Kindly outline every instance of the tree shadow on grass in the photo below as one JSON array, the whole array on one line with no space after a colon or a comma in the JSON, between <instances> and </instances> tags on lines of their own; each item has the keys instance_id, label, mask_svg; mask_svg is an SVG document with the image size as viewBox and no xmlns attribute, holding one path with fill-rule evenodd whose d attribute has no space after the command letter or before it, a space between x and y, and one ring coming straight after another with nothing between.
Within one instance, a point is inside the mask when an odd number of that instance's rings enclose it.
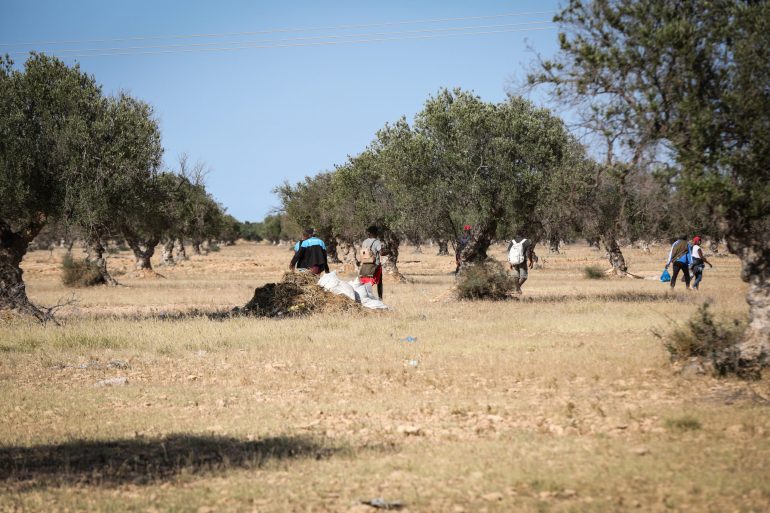
<instances>
[{"instance_id":1,"label":"tree shadow on grass","mask_svg":"<svg viewBox=\"0 0 770 513\"><path fill-rule=\"evenodd\" d=\"M252 441L230 437L202 435L173 434L164 437L108 440L76 440L58 444L30 446L0 446L0 485L15 488L30 488L50 486L82 485L113 486L127 484L150 484L170 479L179 474L195 474L224 471L230 469L255 469L275 460L310 459L325 459L344 450L307 437L282 436Z\"/></svg>"}]
</instances>

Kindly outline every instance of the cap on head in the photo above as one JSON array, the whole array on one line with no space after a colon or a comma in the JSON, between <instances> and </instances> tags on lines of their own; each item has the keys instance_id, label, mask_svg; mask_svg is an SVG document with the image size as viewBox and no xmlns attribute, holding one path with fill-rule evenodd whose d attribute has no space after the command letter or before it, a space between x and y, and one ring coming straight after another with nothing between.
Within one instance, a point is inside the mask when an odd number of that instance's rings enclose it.
<instances>
[{"instance_id":1,"label":"cap on head","mask_svg":"<svg viewBox=\"0 0 770 513\"><path fill-rule=\"evenodd\" d=\"M697 244L701 242L701 238L700 236L696 236L694 237L693 238L693 243Z\"/></svg>"},{"instance_id":2,"label":"cap on head","mask_svg":"<svg viewBox=\"0 0 770 513\"><path fill-rule=\"evenodd\" d=\"M303 230L303 233L305 237L312 237L314 234L314 229L309 227Z\"/></svg>"},{"instance_id":3,"label":"cap on head","mask_svg":"<svg viewBox=\"0 0 770 513\"><path fill-rule=\"evenodd\" d=\"M463 231L471 231L472 227L471 225L466 224L463 229L465 230Z\"/></svg>"}]
</instances>

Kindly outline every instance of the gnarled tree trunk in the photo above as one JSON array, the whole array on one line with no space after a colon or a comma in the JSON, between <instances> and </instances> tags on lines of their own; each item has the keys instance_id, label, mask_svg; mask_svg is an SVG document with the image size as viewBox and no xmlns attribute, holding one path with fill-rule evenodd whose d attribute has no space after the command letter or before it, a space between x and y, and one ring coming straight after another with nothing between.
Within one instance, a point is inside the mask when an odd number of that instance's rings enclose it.
<instances>
[{"instance_id":1,"label":"gnarled tree trunk","mask_svg":"<svg viewBox=\"0 0 770 513\"><path fill-rule=\"evenodd\" d=\"M163 247L161 260L160 265L167 266L174 266L175 262L173 256L173 252L175 244L175 239L171 238L163 242Z\"/></svg>"},{"instance_id":2,"label":"gnarled tree trunk","mask_svg":"<svg viewBox=\"0 0 770 513\"><path fill-rule=\"evenodd\" d=\"M90 237L86 242L87 261L96 265L105 284L112 286L117 286L118 282L109 274L104 256L105 249L98 237Z\"/></svg>"},{"instance_id":3,"label":"gnarled tree trunk","mask_svg":"<svg viewBox=\"0 0 770 513\"><path fill-rule=\"evenodd\" d=\"M27 250L28 245L40 231L42 224L28 227L25 231L14 232L9 225L0 220L0 310L4 309L14 311L33 316L43 322L47 316L37 307L29 301L22 276L23 274L20 264Z\"/></svg>"},{"instance_id":4,"label":"gnarled tree trunk","mask_svg":"<svg viewBox=\"0 0 770 513\"><path fill-rule=\"evenodd\" d=\"M492 212L488 219L476 223L472 228L470 241L463 247L460 253L460 267L459 271L462 271L470 265L482 263L488 259L487 251L497 231L497 219L502 218L502 212Z\"/></svg>"},{"instance_id":5,"label":"gnarled tree trunk","mask_svg":"<svg viewBox=\"0 0 770 513\"><path fill-rule=\"evenodd\" d=\"M736 236L728 237L727 241L729 251L739 256L741 260L741 279L749 285L746 298L749 308L749 323L743 339L739 346L739 371L751 376L757 376L763 367L770 366L770 241L762 236L762 230L755 229L748 235L740 238ZM726 233L741 234L740 228L727 229Z\"/></svg>"},{"instance_id":6,"label":"gnarled tree trunk","mask_svg":"<svg viewBox=\"0 0 770 513\"><path fill-rule=\"evenodd\" d=\"M201 245L202 241L198 239L193 239L192 243L193 253L193 254L197 255L201 255Z\"/></svg>"},{"instance_id":7,"label":"gnarled tree trunk","mask_svg":"<svg viewBox=\"0 0 770 513\"><path fill-rule=\"evenodd\" d=\"M152 270L151 259L154 254L155 248L159 244L159 239L155 238L144 241L136 238L126 238L127 243L134 253L135 259L135 270Z\"/></svg>"},{"instance_id":8,"label":"gnarled tree trunk","mask_svg":"<svg viewBox=\"0 0 770 513\"><path fill-rule=\"evenodd\" d=\"M389 253L382 264L385 271L399 281L406 282L406 278L401 274L398 268L399 249L401 240L391 230L386 230L384 234L385 247Z\"/></svg>"},{"instance_id":9,"label":"gnarled tree trunk","mask_svg":"<svg viewBox=\"0 0 770 513\"><path fill-rule=\"evenodd\" d=\"M626 276L627 272L627 266L623 254L616 238L613 235L609 234L601 237L601 241L607 252L608 259L612 267L612 272L618 276Z\"/></svg>"},{"instance_id":10,"label":"gnarled tree trunk","mask_svg":"<svg viewBox=\"0 0 770 513\"><path fill-rule=\"evenodd\" d=\"M437 256L447 256L449 255L448 246L448 241L443 239L439 239L438 242L439 250L437 254Z\"/></svg>"},{"instance_id":11,"label":"gnarled tree trunk","mask_svg":"<svg viewBox=\"0 0 770 513\"><path fill-rule=\"evenodd\" d=\"M176 240L176 261L188 260L188 257L186 253L186 250L183 239L180 238Z\"/></svg>"}]
</instances>

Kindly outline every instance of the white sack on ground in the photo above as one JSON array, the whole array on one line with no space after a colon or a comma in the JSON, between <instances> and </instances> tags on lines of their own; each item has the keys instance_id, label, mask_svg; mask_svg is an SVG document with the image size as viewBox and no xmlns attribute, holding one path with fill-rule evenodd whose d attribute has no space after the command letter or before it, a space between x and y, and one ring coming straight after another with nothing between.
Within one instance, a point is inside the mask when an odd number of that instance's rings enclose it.
<instances>
[{"instance_id":1,"label":"white sack on ground","mask_svg":"<svg viewBox=\"0 0 770 513\"><path fill-rule=\"evenodd\" d=\"M328 291L338 295L344 295L357 302L361 302L354 289L349 283L340 280L335 271L327 274L320 278L318 285Z\"/></svg>"},{"instance_id":2,"label":"white sack on ground","mask_svg":"<svg viewBox=\"0 0 770 513\"><path fill-rule=\"evenodd\" d=\"M360 298L361 303L364 307L372 309L388 309L387 305L386 305L374 295L370 287L360 282L361 281L357 278L349 283Z\"/></svg>"},{"instance_id":3,"label":"white sack on ground","mask_svg":"<svg viewBox=\"0 0 770 513\"><path fill-rule=\"evenodd\" d=\"M365 307L371 309L387 309L388 307L383 302L376 298L370 290L356 278L354 281L348 282L341 281L335 271L322 276L319 280L318 285L330 292L339 295L343 295L355 301L360 303Z\"/></svg>"}]
</instances>

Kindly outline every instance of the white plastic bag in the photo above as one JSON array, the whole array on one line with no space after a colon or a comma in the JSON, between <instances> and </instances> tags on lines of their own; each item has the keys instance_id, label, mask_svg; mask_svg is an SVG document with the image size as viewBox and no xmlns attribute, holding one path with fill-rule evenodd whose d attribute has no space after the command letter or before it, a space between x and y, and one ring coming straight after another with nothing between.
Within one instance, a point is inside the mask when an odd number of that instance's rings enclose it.
<instances>
[{"instance_id":1,"label":"white plastic bag","mask_svg":"<svg viewBox=\"0 0 770 513\"><path fill-rule=\"evenodd\" d=\"M323 276L318 283L321 287L328 291L338 295L343 295L355 301L360 301L353 287L349 283L342 281L337 277L336 272L332 272Z\"/></svg>"}]
</instances>

